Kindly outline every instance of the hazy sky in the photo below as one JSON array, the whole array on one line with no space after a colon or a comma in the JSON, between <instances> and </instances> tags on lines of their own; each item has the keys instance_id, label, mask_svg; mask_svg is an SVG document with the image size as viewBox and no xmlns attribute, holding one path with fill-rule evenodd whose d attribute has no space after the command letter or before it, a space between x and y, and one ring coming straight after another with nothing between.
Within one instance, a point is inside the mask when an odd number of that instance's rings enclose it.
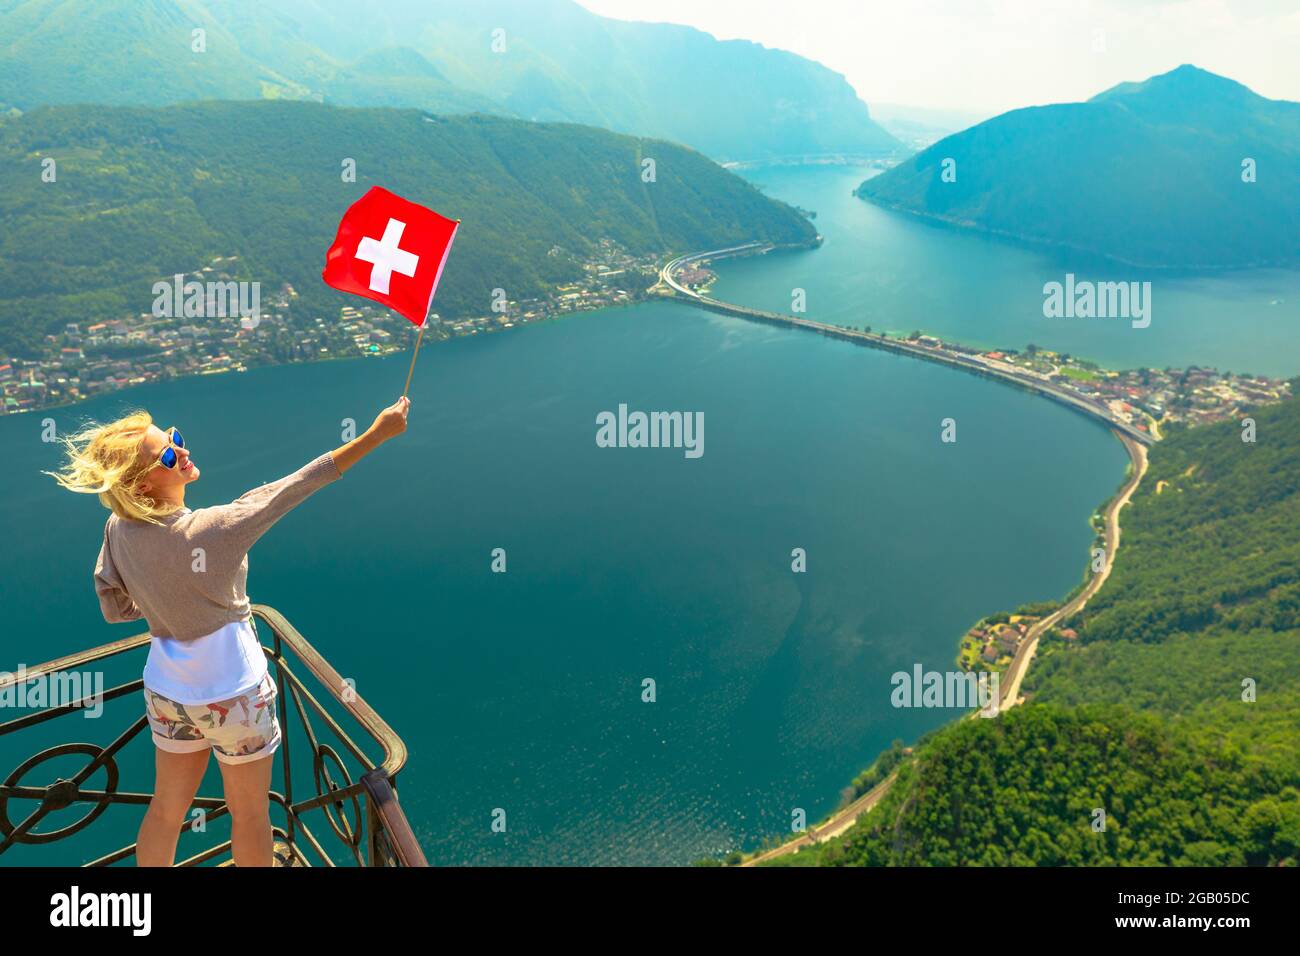
<instances>
[{"instance_id":1,"label":"hazy sky","mask_svg":"<svg viewBox=\"0 0 1300 956\"><path fill-rule=\"evenodd\" d=\"M1082 100L1118 82L1143 79L1187 62L1235 79L1267 97L1300 100L1300 0L856 0L577 0L591 11L618 19L684 23L725 39L742 38L797 52L842 73L865 101L960 109L989 114L1025 105Z\"/></svg>"}]
</instances>

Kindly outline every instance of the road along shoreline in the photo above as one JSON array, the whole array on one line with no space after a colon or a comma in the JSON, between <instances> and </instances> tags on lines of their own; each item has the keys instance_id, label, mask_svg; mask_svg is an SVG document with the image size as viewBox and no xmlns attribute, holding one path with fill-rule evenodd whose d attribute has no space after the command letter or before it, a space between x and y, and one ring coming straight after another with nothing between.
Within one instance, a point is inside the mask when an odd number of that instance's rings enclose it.
<instances>
[{"instance_id":1,"label":"road along shoreline","mask_svg":"<svg viewBox=\"0 0 1300 956\"><path fill-rule=\"evenodd\" d=\"M1041 637L1051 628L1077 614L1106 581L1113 567L1120 541L1119 513L1130 501L1148 468L1147 447L1116 431L1115 435L1130 455L1130 470L1124 483L1104 508L1104 545L1106 557L1101 571L1096 572L1081 591L1054 612L1034 624L1026 634L1000 682L999 715L1021 702L1020 688ZM892 787L897 775L896 769L872 789L806 832L774 848L760 852L744 860L740 866L754 866L842 835L880 802ZM973 711L966 719L979 719L980 711Z\"/></svg>"}]
</instances>

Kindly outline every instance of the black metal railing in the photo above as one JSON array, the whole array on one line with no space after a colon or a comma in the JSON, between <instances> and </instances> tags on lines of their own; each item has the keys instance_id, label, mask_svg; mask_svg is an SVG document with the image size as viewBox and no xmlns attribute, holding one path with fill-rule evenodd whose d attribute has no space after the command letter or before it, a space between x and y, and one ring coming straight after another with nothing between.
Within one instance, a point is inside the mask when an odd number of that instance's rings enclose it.
<instances>
[{"instance_id":1,"label":"black metal railing","mask_svg":"<svg viewBox=\"0 0 1300 956\"><path fill-rule=\"evenodd\" d=\"M285 865L332 866L351 862L361 866L428 866L396 796L396 776L407 760L407 748L388 725L276 609L256 604L252 614L272 632L272 646L262 645L275 674L282 741L275 759L279 760L284 792L272 791L269 798L284 820L272 828ZM107 746L77 742L49 746L23 761L0 783L0 855L18 844L50 844L80 834L114 805L148 805L151 793L120 790L119 754L139 735L149 739L148 720L140 706L130 724ZM65 680L83 668L149 646L148 633L79 652L15 674L0 674L0 694L16 690L18 685ZM85 693L71 700L60 694L59 703L37 708L0 724L0 739L83 710L91 703ZM40 786L26 782L32 771L54 759L82 756L86 761L73 775ZM345 719L358 727L381 752L376 762L353 739L310 688L308 682L340 708ZM199 795L191 807L203 811L201 832L190 821L181 831L207 833L206 825L229 815L224 799ZM95 707L129 696L138 703L144 682L139 678L98 693ZM189 856L177 865L196 865L222 860L231 854L228 838ZM75 821L54 830L40 831L39 824L53 813L84 804L87 811ZM111 865L134 857L136 846L131 844L85 863L90 866ZM294 756L303 757L299 733L310 755L310 777ZM88 789L88 781L103 770L103 789ZM328 828L318 826L322 816Z\"/></svg>"}]
</instances>

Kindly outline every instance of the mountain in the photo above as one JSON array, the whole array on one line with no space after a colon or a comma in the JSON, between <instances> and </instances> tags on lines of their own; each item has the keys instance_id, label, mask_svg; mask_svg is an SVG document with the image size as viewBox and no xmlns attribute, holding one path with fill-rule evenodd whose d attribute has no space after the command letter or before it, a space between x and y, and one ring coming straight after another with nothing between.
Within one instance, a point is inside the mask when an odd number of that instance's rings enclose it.
<instances>
[{"instance_id":1,"label":"mountain","mask_svg":"<svg viewBox=\"0 0 1300 956\"><path fill-rule=\"evenodd\" d=\"M283 9L297 20L305 35L335 56L355 57L367 49L401 43L415 47L461 87L488 94L521 117L543 120L569 120L683 142L720 159L743 159L827 153L877 154L899 150L899 143L872 121L868 110L842 76L799 56L746 41L719 41L701 31L678 25L625 22L596 16L570 0L392 0L357 19L348 0L287 0Z\"/></svg>"},{"instance_id":2,"label":"mountain","mask_svg":"<svg viewBox=\"0 0 1300 956\"><path fill-rule=\"evenodd\" d=\"M321 82L321 99L329 104L359 106L422 107L431 112L452 115L477 112L502 115L512 114L486 96L464 90L454 85L432 64L417 52L407 47L377 49L362 56L354 63L342 66Z\"/></svg>"},{"instance_id":3,"label":"mountain","mask_svg":"<svg viewBox=\"0 0 1300 956\"><path fill-rule=\"evenodd\" d=\"M319 275L341 213L375 183L464 221L436 300L442 316L487 315L493 288L506 288L511 298L531 297L583 276L583 264L607 238L637 257L716 247L753 238L795 244L812 242L816 232L803 216L691 149L570 124L540 124L489 116L435 117L412 110L355 109L300 102L211 102L160 108L50 106L0 122L0 351L30 354L44 333L70 321L93 321L149 311L154 280L204 267L213 257L238 255L243 279L294 285L306 310L332 317L349 298L324 287ZM42 160L55 159L56 182L42 181ZM342 182L342 161L356 161L356 182ZM643 158L655 159L655 182L642 182Z\"/></svg>"},{"instance_id":4,"label":"mountain","mask_svg":"<svg viewBox=\"0 0 1300 956\"><path fill-rule=\"evenodd\" d=\"M1189 65L1142 82L1121 84L1085 102L1015 110L941 140L923 152L859 186L858 195L876 203L956 225L1034 243L1051 244L1145 267L1218 268L1300 264L1300 103L1264 99L1235 82ZM1257 182L1243 182L1243 159L1254 159ZM955 159L956 182L941 181L943 162Z\"/></svg>"},{"instance_id":5,"label":"mountain","mask_svg":"<svg viewBox=\"0 0 1300 956\"><path fill-rule=\"evenodd\" d=\"M1050 632L1026 678L1026 703L995 719L961 720L924 740L886 798L842 839L819 851L816 861L828 865L1237 865L1267 865L1300 859L1300 631L1300 397L1251 411L1258 440L1246 444L1238 421L1173 431L1150 452L1150 469L1123 515L1123 540L1112 574L1073 625L1080 633L1074 642ZM1105 832L1092 829L1096 808L1106 811Z\"/></svg>"},{"instance_id":6,"label":"mountain","mask_svg":"<svg viewBox=\"0 0 1300 956\"><path fill-rule=\"evenodd\" d=\"M737 160L829 154L880 155L903 151L899 143L872 120L867 108L842 76L800 56L745 41L720 41L691 27L618 21L594 15L570 0L393 0L368 5L362 17L351 0L281 0L273 5L241 0L0 0L0 108L86 102L156 106L196 99L311 98L346 105L410 106L441 113L494 112L538 120L575 122L685 143L716 158ZM206 30L206 52L191 52L191 30Z\"/></svg>"},{"instance_id":7,"label":"mountain","mask_svg":"<svg viewBox=\"0 0 1300 956\"><path fill-rule=\"evenodd\" d=\"M489 98L457 88L414 51L366 51L353 58L332 58L303 36L297 22L261 4L189 0L0 0L0 108L31 109L40 105L96 102L114 105L159 105L201 99L326 99L346 105L414 106L436 112L509 112ZM203 30L202 51L195 51L194 30Z\"/></svg>"}]
</instances>

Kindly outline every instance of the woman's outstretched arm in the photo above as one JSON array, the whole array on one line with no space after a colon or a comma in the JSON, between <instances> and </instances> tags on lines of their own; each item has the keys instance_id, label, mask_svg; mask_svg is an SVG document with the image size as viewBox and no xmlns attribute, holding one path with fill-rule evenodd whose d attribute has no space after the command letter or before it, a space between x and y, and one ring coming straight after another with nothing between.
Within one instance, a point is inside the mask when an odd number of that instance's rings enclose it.
<instances>
[{"instance_id":1,"label":"woman's outstretched arm","mask_svg":"<svg viewBox=\"0 0 1300 956\"><path fill-rule=\"evenodd\" d=\"M334 450L331 455L340 473L346 472L353 465L389 439L405 431L410 404L409 399L403 396L397 402L380 412L370 427L361 435L344 445Z\"/></svg>"},{"instance_id":2,"label":"woman's outstretched arm","mask_svg":"<svg viewBox=\"0 0 1300 956\"><path fill-rule=\"evenodd\" d=\"M285 514L323 486L341 477L342 473L381 444L405 430L409 401L405 397L382 411L364 434L331 452L326 453L288 476L250 490L229 504L199 509L191 523L192 533L203 538L202 544L207 550L209 564L220 559L238 563L258 539Z\"/></svg>"}]
</instances>

